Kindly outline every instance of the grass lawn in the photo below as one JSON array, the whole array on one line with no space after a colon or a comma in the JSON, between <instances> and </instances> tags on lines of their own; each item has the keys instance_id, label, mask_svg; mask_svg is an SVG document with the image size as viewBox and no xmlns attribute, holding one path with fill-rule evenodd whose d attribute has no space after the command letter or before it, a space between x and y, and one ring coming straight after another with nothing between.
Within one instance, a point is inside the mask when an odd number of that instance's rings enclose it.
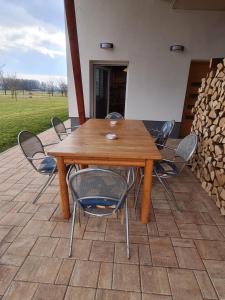
<instances>
[{"instance_id":1,"label":"grass lawn","mask_svg":"<svg viewBox=\"0 0 225 300\"><path fill-rule=\"evenodd\" d=\"M17 101L14 99L12 99L10 95L3 95L1 92L0 97L0 152L4 151L12 146L17 144L17 137L18 133L22 130L27 130L31 131L35 133L39 133L51 127L50 119L54 115L59 117L60 119L65 120L68 118L68 105L67 98L59 95L55 96L43 95L39 93L32 93L32 98L30 98L26 95L19 94Z\"/></svg>"}]
</instances>

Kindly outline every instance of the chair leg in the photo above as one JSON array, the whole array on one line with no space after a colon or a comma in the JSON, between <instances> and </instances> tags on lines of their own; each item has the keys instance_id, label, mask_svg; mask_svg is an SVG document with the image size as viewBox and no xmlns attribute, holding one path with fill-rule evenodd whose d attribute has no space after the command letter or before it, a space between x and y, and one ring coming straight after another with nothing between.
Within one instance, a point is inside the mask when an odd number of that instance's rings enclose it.
<instances>
[{"instance_id":1,"label":"chair leg","mask_svg":"<svg viewBox=\"0 0 225 300\"><path fill-rule=\"evenodd\" d=\"M41 195L48 186L52 181L54 179L55 175L53 172L50 176L49 174L49 177L45 183L42 187L38 194L37 195L33 200L32 203L35 204L35 202L39 199Z\"/></svg>"},{"instance_id":2,"label":"chair leg","mask_svg":"<svg viewBox=\"0 0 225 300\"><path fill-rule=\"evenodd\" d=\"M125 217L126 233L126 244L127 258L130 259L130 251L129 236L129 220L128 211L127 200L126 198L125 205Z\"/></svg>"},{"instance_id":3,"label":"chair leg","mask_svg":"<svg viewBox=\"0 0 225 300\"><path fill-rule=\"evenodd\" d=\"M72 222L71 232L69 246L69 252L68 256L71 257L72 255L73 238L74 230L75 223L76 209L76 202L74 201L73 211Z\"/></svg>"},{"instance_id":4,"label":"chair leg","mask_svg":"<svg viewBox=\"0 0 225 300\"><path fill-rule=\"evenodd\" d=\"M141 186L144 176L142 174L138 184L135 196L135 200L134 207L136 211L136 209L138 200Z\"/></svg>"},{"instance_id":5,"label":"chair leg","mask_svg":"<svg viewBox=\"0 0 225 300\"><path fill-rule=\"evenodd\" d=\"M178 206L176 199L172 191L169 187L167 182L164 180L155 172L155 174L160 183L161 183L169 198L175 205L178 210L181 211L179 207Z\"/></svg>"}]
</instances>

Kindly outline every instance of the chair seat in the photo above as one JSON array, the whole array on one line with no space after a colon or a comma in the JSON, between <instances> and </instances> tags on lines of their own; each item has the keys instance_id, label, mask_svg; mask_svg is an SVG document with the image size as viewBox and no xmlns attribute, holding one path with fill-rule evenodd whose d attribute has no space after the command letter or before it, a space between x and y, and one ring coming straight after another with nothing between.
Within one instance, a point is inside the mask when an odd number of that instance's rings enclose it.
<instances>
[{"instance_id":1,"label":"chair seat","mask_svg":"<svg viewBox=\"0 0 225 300\"><path fill-rule=\"evenodd\" d=\"M177 175L178 173L178 171L176 165L174 163L162 161L158 161L154 162L154 169L157 174L161 176L166 176Z\"/></svg>"},{"instance_id":2,"label":"chair seat","mask_svg":"<svg viewBox=\"0 0 225 300\"><path fill-rule=\"evenodd\" d=\"M38 171L42 173L47 173L45 174L52 173L56 168L56 161L51 157L47 157L43 159L38 168Z\"/></svg>"},{"instance_id":3,"label":"chair seat","mask_svg":"<svg viewBox=\"0 0 225 300\"><path fill-rule=\"evenodd\" d=\"M114 208L118 205L118 201L116 200L105 198L88 198L86 199L80 199L79 201L81 205L84 209L89 208L98 208L103 207L103 208L107 207Z\"/></svg>"}]
</instances>

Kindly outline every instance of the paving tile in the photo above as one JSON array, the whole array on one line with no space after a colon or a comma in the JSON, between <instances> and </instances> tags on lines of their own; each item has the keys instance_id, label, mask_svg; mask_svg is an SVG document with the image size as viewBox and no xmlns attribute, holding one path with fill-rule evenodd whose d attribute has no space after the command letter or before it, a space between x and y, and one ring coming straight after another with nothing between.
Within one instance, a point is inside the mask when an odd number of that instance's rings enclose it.
<instances>
[{"instance_id":1,"label":"paving tile","mask_svg":"<svg viewBox=\"0 0 225 300\"><path fill-rule=\"evenodd\" d=\"M69 284L69 281L74 267L75 261L70 259L64 259L61 265L55 282L56 284L67 285Z\"/></svg>"},{"instance_id":2,"label":"paving tile","mask_svg":"<svg viewBox=\"0 0 225 300\"><path fill-rule=\"evenodd\" d=\"M203 238L201 234L197 225L195 224L178 224L178 227L182 238L200 239L202 239Z\"/></svg>"},{"instance_id":3,"label":"paving tile","mask_svg":"<svg viewBox=\"0 0 225 300\"><path fill-rule=\"evenodd\" d=\"M217 227L218 226L204 225L198 225L199 229L200 232L204 239L211 240L224 240L224 238L223 236Z\"/></svg>"},{"instance_id":4,"label":"paving tile","mask_svg":"<svg viewBox=\"0 0 225 300\"><path fill-rule=\"evenodd\" d=\"M159 236L158 230L156 222L149 222L147 225L148 235L151 237L155 237Z\"/></svg>"},{"instance_id":5,"label":"paving tile","mask_svg":"<svg viewBox=\"0 0 225 300\"><path fill-rule=\"evenodd\" d=\"M172 300L172 297L170 296L161 295L151 294L142 294L142 300Z\"/></svg>"},{"instance_id":6,"label":"paving tile","mask_svg":"<svg viewBox=\"0 0 225 300\"><path fill-rule=\"evenodd\" d=\"M101 232L87 231L85 229L85 232L83 238L83 239L94 240L99 240L103 241L105 236L105 233Z\"/></svg>"},{"instance_id":7,"label":"paving tile","mask_svg":"<svg viewBox=\"0 0 225 300\"><path fill-rule=\"evenodd\" d=\"M188 239L176 238L171 238L172 243L174 247L180 247L195 248L195 245L192 239Z\"/></svg>"},{"instance_id":8,"label":"paving tile","mask_svg":"<svg viewBox=\"0 0 225 300\"><path fill-rule=\"evenodd\" d=\"M0 256L2 256L6 251L11 244L12 243L4 242L4 241L0 243Z\"/></svg>"},{"instance_id":9,"label":"paving tile","mask_svg":"<svg viewBox=\"0 0 225 300\"><path fill-rule=\"evenodd\" d=\"M91 287L96 288L97 286L98 276L99 274L100 264L99 262L87 261L83 261L77 260L74 267L70 282L70 285L74 286Z\"/></svg>"},{"instance_id":10,"label":"paving tile","mask_svg":"<svg viewBox=\"0 0 225 300\"><path fill-rule=\"evenodd\" d=\"M206 267L208 273L216 290L219 297L219 299L225 299L225 261L206 260L205 259L204 263Z\"/></svg>"},{"instance_id":11,"label":"paving tile","mask_svg":"<svg viewBox=\"0 0 225 300\"><path fill-rule=\"evenodd\" d=\"M95 298L95 296L96 290L92 288L74 287L68 287L65 298L65 300L77 300L75 299L84 300L94 300Z\"/></svg>"},{"instance_id":12,"label":"paving tile","mask_svg":"<svg viewBox=\"0 0 225 300\"><path fill-rule=\"evenodd\" d=\"M61 260L57 258L38 257L34 256L28 256L26 260L20 269L16 277L16 280L27 281L43 283L54 283L55 280L59 270L61 264Z\"/></svg>"},{"instance_id":13,"label":"paving tile","mask_svg":"<svg viewBox=\"0 0 225 300\"><path fill-rule=\"evenodd\" d=\"M112 221L114 222L107 222L107 224L105 236L105 240L115 242L125 242L125 229L124 225L123 225L118 222Z\"/></svg>"},{"instance_id":14,"label":"paving tile","mask_svg":"<svg viewBox=\"0 0 225 300\"><path fill-rule=\"evenodd\" d=\"M23 262L33 246L35 244L36 238L31 236L26 236L28 237L23 236L21 237L17 237L17 238L10 246L4 254L0 259L0 263L11 265L20 266Z\"/></svg>"},{"instance_id":15,"label":"paving tile","mask_svg":"<svg viewBox=\"0 0 225 300\"><path fill-rule=\"evenodd\" d=\"M178 267L177 262L172 244L169 238L159 237L161 238L150 238L150 246L152 258L153 265L155 266L174 267Z\"/></svg>"},{"instance_id":16,"label":"paving tile","mask_svg":"<svg viewBox=\"0 0 225 300\"><path fill-rule=\"evenodd\" d=\"M47 300L45 299L52 300L63 300L66 290L67 287L65 286L60 285L44 284L39 284L37 289L33 298L33 300Z\"/></svg>"},{"instance_id":17,"label":"paving tile","mask_svg":"<svg viewBox=\"0 0 225 300\"><path fill-rule=\"evenodd\" d=\"M129 292L113 290L108 290L98 289L96 295L96 300L141 300L141 294L139 293L133 292ZM167 300L166 298L165 300Z\"/></svg>"},{"instance_id":18,"label":"paving tile","mask_svg":"<svg viewBox=\"0 0 225 300\"><path fill-rule=\"evenodd\" d=\"M138 245L139 259L140 265L152 265L152 260L151 256L150 249L149 245L140 245L142 244Z\"/></svg>"},{"instance_id":19,"label":"paving tile","mask_svg":"<svg viewBox=\"0 0 225 300\"><path fill-rule=\"evenodd\" d=\"M218 225L225 225L225 220L224 216L222 216L219 212L218 214L218 210L216 211L210 211L209 213L214 222Z\"/></svg>"},{"instance_id":20,"label":"paving tile","mask_svg":"<svg viewBox=\"0 0 225 300\"><path fill-rule=\"evenodd\" d=\"M0 226L0 242L5 238L12 228L12 226Z\"/></svg>"},{"instance_id":21,"label":"paving tile","mask_svg":"<svg viewBox=\"0 0 225 300\"><path fill-rule=\"evenodd\" d=\"M11 282L18 270L18 267L13 266L1 265L0 266L0 295L3 295L6 290L10 284Z\"/></svg>"},{"instance_id":22,"label":"paving tile","mask_svg":"<svg viewBox=\"0 0 225 300\"><path fill-rule=\"evenodd\" d=\"M67 222L58 222L53 232L52 233L52 237L70 238L71 228L71 223ZM79 226L76 222L74 230L74 237L82 239L84 234L85 226L85 224L81 224L81 226Z\"/></svg>"},{"instance_id":23,"label":"paving tile","mask_svg":"<svg viewBox=\"0 0 225 300\"><path fill-rule=\"evenodd\" d=\"M39 256L46 256L50 257L52 256L55 249L59 240L58 238L44 237L39 237L36 242L32 250L31 249L30 255Z\"/></svg>"},{"instance_id":24,"label":"paving tile","mask_svg":"<svg viewBox=\"0 0 225 300\"><path fill-rule=\"evenodd\" d=\"M84 240L74 239L73 242L72 254L72 258L75 259L88 260L90 254L92 242L91 240ZM53 255L55 257L64 258L68 258L68 251L69 243L69 239L63 239L61 238L58 243Z\"/></svg>"},{"instance_id":25,"label":"paving tile","mask_svg":"<svg viewBox=\"0 0 225 300\"><path fill-rule=\"evenodd\" d=\"M200 240L196 240L195 243L198 251L200 255L203 259L206 259L225 260L225 242L219 241Z\"/></svg>"},{"instance_id":26,"label":"paving tile","mask_svg":"<svg viewBox=\"0 0 225 300\"><path fill-rule=\"evenodd\" d=\"M93 241L90 256L90 260L96 261L107 262L113 262L114 256L114 243L103 241Z\"/></svg>"},{"instance_id":27,"label":"paving tile","mask_svg":"<svg viewBox=\"0 0 225 300\"><path fill-rule=\"evenodd\" d=\"M194 271L194 273L195 275L199 286L204 299L218 299L216 293L210 280L206 271Z\"/></svg>"},{"instance_id":28,"label":"paving tile","mask_svg":"<svg viewBox=\"0 0 225 300\"><path fill-rule=\"evenodd\" d=\"M22 226L14 226L6 236L5 235L4 241L7 242L13 242L17 237L23 228Z\"/></svg>"},{"instance_id":29,"label":"paving tile","mask_svg":"<svg viewBox=\"0 0 225 300\"><path fill-rule=\"evenodd\" d=\"M98 282L98 288L105 289L111 289L112 284L113 268L113 263L101 263L99 275Z\"/></svg>"},{"instance_id":30,"label":"paving tile","mask_svg":"<svg viewBox=\"0 0 225 300\"><path fill-rule=\"evenodd\" d=\"M218 226L219 229L222 234L223 234L224 238L225 238L225 226Z\"/></svg>"},{"instance_id":31,"label":"paving tile","mask_svg":"<svg viewBox=\"0 0 225 300\"><path fill-rule=\"evenodd\" d=\"M159 267L141 266L140 270L141 276L141 284L142 292L147 293L170 295L171 295L171 293L168 279L167 272L165 268Z\"/></svg>"},{"instance_id":32,"label":"paving tile","mask_svg":"<svg viewBox=\"0 0 225 300\"><path fill-rule=\"evenodd\" d=\"M43 205L42 203L35 214L34 213L33 220L50 220L51 217L56 209L58 205L57 204L43 203Z\"/></svg>"},{"instance_id":33,"label":"paving tile","mask_svg":"<svg viewBox=\"0 0 225 300\"><path fill-rule=\"evenodd\" d=\"M86 229L88 231L93 231L100 232L104 233L106 229L106 225L107 221L106 218L92 217L90 218L89 218Z\"/></svg>"},{"instance_id":34,"label":"paving tile","mask_svg":"<svg viewBox=\"0 0 225 300\"><path fill-rule=\"evenodd\" d=\"M163 236L176 237L180 237L180 234L178 228L176 224L173 220L171 220L165 221L167 220L163 221L157 222L158 232L159 230L159 236Z\"/></svg>"},{"instance_id":35,"label":"paving tile","mask_svg":"<svg viewBox=\"0 0 225 300\"><path fill-rule=\"evenodd\" d=\"M174 217L177 224L204 224L204 220L203 220L201 215L200 212L186 212L174 211Z\"/></svg>"},{"instance_id":36,"label":"paving tile","mask_svg":"<svg viewBox=\"0 0 225 300\"><path fill-rule=\"evenodd\" d=\"M33 299L33 296L38 286L38 284L37 283L19 282L13 281L10 286L5 295L3 298L5 300L13 300L24 299L29 300Z\"/></svg>"},{"instance_id":37,"label":"paving tile","mask_svg":"<svg viewBox=\"0 0 225 300\"><path fill-rule=\"evenodd\" d=\"M192 271L188 270L175 269L170 268L168 271L169 280L172 294L173 300L185 300L189 299L196 300L201 300L203 299L197 282L195 277Z\"/></svg>"},{"instance_id":38,"label":"paving tile","mask_svg":"<svg viewBox=\"0 0 225 300\"><path fill-rule=\"evenodd\" d=\"M50 236L56 224L55 222L44 221L38 220L31 220L24 228L21 233L21 235L25 235L42 236Z\"/></svg>"},{"instance_id":39,"label":"paving tile","mask_svg":"<svg viewBox=\"0 0 225 300\"><path fill-rule=\"evenodd\" d=\"M147 235L147 226L138 221L130 221L129 224L129 234L132 235L139 235L137 236L143 235Z\"/></svg>"},{"instance_id":40,"label":"paving tile","mask_svg":"<svg viewBox=\"0 0 225 300\"><path fill-rule=\"evenodd\" d=\"M19 226L25 226L27 222L31 219L32 215L32 214L19 213L11 212L13 213L9 212L5 217L0 220L0 225L4 225Z\"/></svg>"},{"instance_id":41,"label":"paving tile","mask_svg":"<svg viewBox=\"0 0 225 300\"><path fill-rule=\"evenodd\" d=\"M139 263L138 254L138 245L134 244L130 244L130 259L127 258L127 254L126 245L125 243L116 243L115 246L115 257L114 261L117 263L135 264L137 264Z\"/></svg>"},{"instance_id":42,"label":"paving tile","mask_svg":"<svg viewBox=\"0 0 225 300\"><path fill-rule=\"evenodd\" d=\"M113 277L113 281L112 288L117 290L132 291L140 292L140 283L139 272L139 268L137 265L127 264L114 264Z\"/></svg>"},{"instance_id":43,"label":"paving tile","mask_svg":"<svg viewBox=\"0 0 225 300\"><path fill-rule=\"evenodd\" d=\"M205 269L202 261L196 249L194 248L175 247L174 248L179 266L181 268L192 269L199 270L203 270Z\"/></svg>"}]
</instances>

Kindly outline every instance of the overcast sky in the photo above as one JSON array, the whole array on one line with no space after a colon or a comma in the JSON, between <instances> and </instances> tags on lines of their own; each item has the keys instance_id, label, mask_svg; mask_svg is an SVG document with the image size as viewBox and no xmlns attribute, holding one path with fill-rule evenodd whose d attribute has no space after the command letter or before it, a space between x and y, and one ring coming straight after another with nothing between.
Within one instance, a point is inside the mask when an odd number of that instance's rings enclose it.
<instances>
[{"instance_id":1,"label":"overcast sky","mask_svg":"<svg viewBox=\"0 0 225 300\"><path fill-rule=\"evenodd\" d=\"M64 21L64 15L63 0L0 0L0 66L5 74L10 73L23 74L26 78L30 77L44 79L50 76L66 76L66 55L65 44Z\"/></svg>"}]
</instances>

